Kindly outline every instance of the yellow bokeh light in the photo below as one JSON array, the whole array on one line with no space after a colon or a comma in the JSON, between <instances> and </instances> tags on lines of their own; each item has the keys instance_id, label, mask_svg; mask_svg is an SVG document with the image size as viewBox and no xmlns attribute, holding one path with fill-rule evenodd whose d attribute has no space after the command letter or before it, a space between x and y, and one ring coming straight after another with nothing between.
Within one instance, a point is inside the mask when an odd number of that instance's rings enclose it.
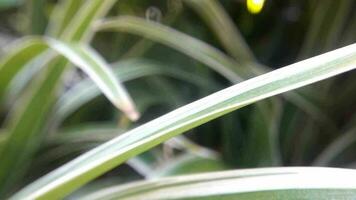
<instances>
[{"instance_id":1,"label":"yellow bokeh light","mask_svg":"<svg viewBox=\"0 0 356 200\"><path fill-rule=\"evenodd\" d=\"M260 13L262 9L265 2L265 0L246 0L247 5L247 9L248 9L250 13L255 14Z\"/></svg>"}]
</instances>

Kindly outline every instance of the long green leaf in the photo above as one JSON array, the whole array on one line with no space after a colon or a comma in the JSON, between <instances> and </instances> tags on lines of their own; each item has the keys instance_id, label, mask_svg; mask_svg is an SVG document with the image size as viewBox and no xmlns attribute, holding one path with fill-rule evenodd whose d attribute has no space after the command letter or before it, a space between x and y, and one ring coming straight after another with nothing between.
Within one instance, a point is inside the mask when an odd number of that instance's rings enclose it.
<instances>
[{"instance_id":1,"label":"long green leaf","mask_svg":"<svg viewBox=\"0 0 356 200\"><path fill-rule=\"evenodd\" d=\"M327 50L331 49L337 45L337 40L341 35L343 29L347 21L347 19L350 15L350 13L353 9L353 5L354 1L350 0L344 0L340 2L337 2L337 7L332 7L336 10L332 10L332 13L336 13L335 14L332 18L331 17L332 21L327 21L328 25L330 25L330 27L325 40L324 49ZM329 13L330 11L332 9L329 9ZM325 31L325 30L326 29L322 30Z\"/></svg>"},{"instance_id":2,"label":"long green leaf","mask_svg":"<svg viewBox=\"0 0 356 200\"><path fill-rule=\"evenodd\" d=\"M15 106L8 118L8 127L9 131L6 143L2 150L1 155L2 161L0 164L0 195L4 196L8 189L19 180L20 180L26 170L28 164L27 159L28 161L41 144L41 140L43 136L42 132L52 104L61 82L61 76L64 72L68 63L65 58L55 58L42 65L49 65L37 79L33 83L20 100L19 106ZM105 15L110 8L117 0L108 0L104 1L98 0L92 0L91 3L85 4L81 7L69 25L65 29L61 37L64 41L77 42L82 42L89 41L92 35L91 27L92 22ZM18 173L8 173L14 170Z\"/></svg>"},{"instance_id":3,"label":"long green leaf","mask_svg":"<svg viewBox=\"0 0 356 200\"><path fill-rule=\"evenodd\" d=\"M202 0L184 0L184 2L190 6L197 11L197 12L211 27L225 48L230 54L232 56L239 61L246 62L254 62L255 59L253 54L246 43L241 34L237 29L233 22L224 9L220 3L216 0L208 0L210 1Z\"/></svg>"},{"instance_id":4,"label":"long green leaf","mask_svg":"<svg viewBox=\"0 0 356 200\"><path fill-rule=\"evenodd\" d=\"M43 63L47 63L51 60L58 56L56 53L46 47L48 50L35 57L31 60L26 65L21 67L22 69L18 71L18 72L12 79L10 83L7 87L4 97L5 103L9 103L14 102L18 99L22 97L21 96L25 91L33 80L35 80L38 74L40 74L42 69Z\"/></svg>"},{"instance_id":5,"label":"long green leaf","mask_svg":"<svg viewBox=\"0 0 356 200\"><path fill-rule=\"evenodd\" d=\"M47 82L59 79L55 75L63 71L58 66L63 63L58 59L56 59L48 62L55 68L50 69L57 73L52 73L52 74L44 80L42 76L34 80L35 85L31 84L25 94L19 100L17 104L7 117L6 127L8 130L6 140L0 153L1 160L0 165L0 192L1 196L4 196L8 189L16 183L25 173L25 169L28 164L27 160L29 160L34 152L35 148L40 142L41 137L37 135L41 125L46 117L45 113L49 108L53 101L54 95L58 88L53 88L48 84L42 84L39 86L36 84L45 81ZM26 102L29 95L33 96L32 101ZM34 115L38 112L44 114L39 116ZM13 170L17 170L17 173L8 173ZM33 89L33 87L37 87L38 94ZM48 68L47 68L42 71L50 70ZM44 65L48 63L43 63Z\"/></svg>"},{"instance_id":6,"label":"long green leaf","mask_svg":"<svg viewBox=\"0 0 356 200\"><path fill-rule=\"evenodd\" d=\"M33 44L39 42L35 40L29 40L25 38L22 42L21 40L14 44L12 49L5 59L2 59L2 63L0 63L0 70L6 70L5 73L1 72L0 75L0 99L3 94L5 89L13 77L19 70L24 65L31 60L37 55L47 49L44 44L35 45ZM66 25L70 27L63 27L60 29L66 29L66 32L63 37L65 40L74 41L78 41L78 37L82 37L82 40L89 38L90 35L88 30L90 29L91 22L99 18L105 14L110 7L114 4L115 0L108 0L104 2L99 0L95 0L91 3L86 5L78 11L76 13L78 14L74 17L74 21L68 25ZM61 4L58 6L61 8L56 8L56 12L63 11L62 15L66 14L65 18L73 18L73 13L69 11L64 11ZM67 24L59 20L60 26ZM68 5L64 7L68 9L73 9ZM66 4L70 4L68 0Z\"/></svg>"},{"instance_id":7,"label":"long green leaf","mask_svg":"<svg viewBox=\"0 0 356 200\"><path fill-rule=\"evenodd\" d=\"M146 76L157 75L164 75L191 83L201 88L209 86L210 90L215 89L215 85L205 80L200 77L182 70L180 70L174 66L165 66L165 64L144 59L130 59L112 64L116 77L123 82L128 81L142 77ZM80 107L91 100L100 95L100 90L96 86L91 80L82 80L61 96L56 105L55 104L56 119L60 121L75 111Z\"/></svg>"},{"instance_id":8,"label":"long green leaf","mask_svg":"<svg viewBox=\"0 0 356 200\"><path fill-rule=\"evenodd\" d=\"M249 129L248 142L244 141L244 148L248 153L239 157L240 159L233 158L236 162L243 166L273 166L277 164L279 159L278 150L278 145L275 145L275 141L278 141L278 137L276 125L278 120L277 113L272 111L268 106L266 101L256 104L255 110L251 113ZM270 69L257 63L252 52L247 45L241 34L228 14L220 3L215 0L208 1L200 0L184 0L184 2L194 9L200 16L210 27L220 41L222 45L229 54L245 67L253 73L259 73L253 70L257 67L262 69L260 70ZM293 93L284 96L289 99L294 100L298 95ZM279 107L279 102L271 100L270 102L272 107L277 108ZM234 131L228 126L225 134L236 134L236 133L226 133ZM277 116L265 116L265 113L272 113ZM232 148L237 149L236 144L235 144L230 141L227 143L232 143ZM260 148L255 148L257 144ZM287 97L293 96L291 99ZM228 140L232 140L230 136ZM233 123L236 124L236 119ZM260 123L257 126L256 123ZM240 148L239 151L243 151Z\"/></svg>"},{"instance_id":9,"label":"long green leaf","mask_svg":"<svg viewBox=\"0 0 356 200\"><path fill-rule=\"evenodd\" d=\"M10 53L6 55L6 57L1 59L0 68L0 99L2 98L8 85L13 77L19 72L24 65L30 61L35 57L45 51L47 48L46 44L42 43L37 39L31 39L25 38L16 42L6 49L10 49Z\"/></svg>"},{"instance_id":10,"label":"long green leaf","mask_svg":"<svg viewBox=\"0 0 356 200\"><path fill-rule=\"evenodd\" d=\"M155 43L151 41L144 38L137 42L131 47L127 50L121 58L124 59L132 58L141 56L151 48L152 48L154 44ZM168 9L166 14L162 17L161 23L168 25L169 25L173 24L181 13L183 9L183 7L180 1L174 1L174 4L169 1L167 1L167 5Z\"/></svg>"},{"instance_id":11,"label":"long green leaf","mask_svg":"<svg viewBox=\"0 0 356 200\"><path fill-rule=\"evenodd\" d=\"M150 22L139 18L126 16L103 21L97 23L96 29L101 30L113 30L132 33L142 36L171 47L191 57L196 59L210 67L217 72L224 76L229 80L234 83L240 82L241 80L249 78L252 74L259 75L263 72L268 72L267 68L251 62L245 67L237 63L232 59L213 47L197 39L168 27L154 22ZM315 120L326 122L325 124L330 125L330 130L335 130L332 126L333 124L324 113L320 111L320 108L308 101L306 99L296 92L288 93L283 95L285 98L304 110L307 113ZM261 66L258 68L255 66Z\"/></svg>"},{"instance_id":12,"label":"long green leaf","mask_svg":"<svg viewBox=\"0 0 356 200\"><path fill-rule=\"evenodd\" d=\"M74 0L76 1L70 0L63 0L59 2L59 4L54 9L53 14L52 12L51 16L46 32L46 34L52 37L59 37L63 32L70 22L75 15L82 4L83 0Z\"/></svg>"},{"instance_id":13,"label":"long green leaf","mask_svg":"<svg viewBox=\"0 0 356 200\"><path fill-rule=\"evenodd\" d=\"M234 57L238 62L243 63L243 67L248 67L247 69L251 70L251 73L258 75L262 71L266 72L271 70L269 67L259 64L254 57L254 56L231 19L225 11L219 1L213 0L209 1L199 0L184 0L184 2L190 6L202 17L215 33L228 53ZM310 115L312 119L318 123L329 126L328 129L329 130L335 131L336 127L332 121L316 104L305 98L302 94L306 92L300 91L298 92L291 92L284 95L284 98L291 102L297 106ZM319 93L314 91L313 91L313 93L308 94L314 96Z\"/></svg>"},{"instance_id":14,"label":"long green leaf","mask_svg":"<svg viewBox=\"0 0 356 200\"><path fill-rule=\"evenodd\" d=\"M102 21L97 24L96 29L101 30L113 30L132 33L148 38L157 42L162 43L198 60L210 67L231 81L237 83L243 79L240 77L252 76L247 71L232 59L213 47L199 40L177 31L173 29L155 22L151 22L140 18L127 16L124 16Z\"/></svg>"},{"instance_id":15,"label":"long green leaf","mask_svg":"<svg viewBox=\"0 0 356 200\"><path fill-rule=\"evenodd\" d=\"M120 17L116 19L105 21L98 27L103 29L110 28L126 32L137 34L172 47L190 56L199 60L216 70L221 69L225 66L226 69L232 69L229 74L235 73L243 78L249 77L245 71L251 71L251 74L255 73L255 67L250 67L252 63L246 66L237 64L228 57L216 50L212 47L189 36L162 25L141 20L137 18L124 18ZM235 57L239 56L238 59L241 63L247 63L252 61L253 59L252 53L249 51L240 35L231 22L227 20L228 16L223 11L219 4L213 1L201 1L203 2L197 1L185 1L205 14L211 16L209 19L217 32L219 37L222 41L228 51L232 53ZM212 57L223 66L217 69L216 63L208 62ZM237 79L227 78L231 81L236 83ZM223 32L226 36L226 32L229 32L228 37L222 36ZM226 73L218 71L219 72L226 77ZM268 134L268 131L263 133Z\"/></svg>"},{"instance_id":16,"label":"long green leaf","mask_svg":"<svg viewBox=\"0 0 356 200\"><path fill-rule=\"evenodd\" d=\"M330 10L333 1L331 0L325 0L324 3L317 3L315 9L312 10L311 22L308 26L306 35L300 50L298 57L298 59L303 59L316 53L318 53L315 51L320 49L317 49L320 44L320 40L318 39L324 34L325 36L325 31L323 28L323 24L325 24L325 22L328 18L327 17L327 11ZM329 24L331 22L326 22L327 23Z\"/></svg>"},{"instance_id":17,"label":"long green leaf","mask_svg":"<svg viewBox=\"0 0 356 200\"><path fill-rule=\"evenodd\" d=\"M89 200L111 200L116 199L129 200L148 199L153 200L172 199L217 199L230 200L237 199L248 200L252 199L257 200L271 199L278 200L317 199L341 199L350 200L356 198L356 182L352 180L356 179L356 171L348 169L307 167L286 167L284 168L266 168L256 169L238 170L210 173L163 178L156 180L138 182L104 189L83 198Z\"/></svg>"},{"instance_id":18,"label":"long green leaf","mask_svg":"<svg viewBox=\"0 0 356 200\"><path fill-rule=\"evenodd\" d=\"M22 51L20 51L8 58L0 67L0 76L3 77L1 86L5 88L11 80L9 79L19 72L24 66L25 62L15 63L17 59L28 51L32 51L31 54L32 58L41 53L47 48L50 48L67 58L71 62L86 72L99 88L115 106L124 111L128 116L134 120L138 117L131 99L124 88L113 75L110 68L98 54L88 46L77 44L70 44L61 42L57 40L47 38L43 39L37 38L30 38L23 43L30 44Z\"/></svg>"},{"instance_id":19,"label":"long green leaf","mask_svg":"<svg viewBox=\"0 0 356 200\"><path fill-rule=\"evenodd\" d=\"M120 83L116 81L116 79L108 66L102 58L94 51L90 48L86 46L78 45L65 45L65 43L61 43L54 40L49 40L50 46L64 56L69 60L86 72L89 76L106 96L114 105L122 110L129 117L133 120L135 120L138 118L138 114L134 107L131 99L124 88Z\"/></svg>"},{"instance_id":20,"label":"long green leaf","mask_svg":"<svg viewBox=\"0 0 356 200\"><path fill-rule=\"evenodd\" d=\"M94 32L90 29L93 22L94 21L107 13L112 6L116 1L117 0L107 0L105 1L92 1L89 3L85 3L80 9L75 16L66 27L63 33L60 37L61 40L68 41L86 41L93 36Z\"/></svg>"},{"instance_id":21,"label":"long green leaf","mask_svg":"<svg viewBox=\"0 0 356 200\"><path fill-rule=\"evenodd\" d=\"M51 39L45 39L43 40L37 40L38 43L33 45L41 44L45 45L49 48L51 48L64 56L74 64L86 72L89 76L112 103L132 119L134 120L138 118L138 114L133 105L131 100L126 91L117 80L107 65L98 54L88 47L80 45L70 45ZM6 141L0 153L0 157L2 157L2 161L0 164L0 179L2 183L6 183L5 179L6 179L8 172L14 169L19 169L21 161L13 159L10 152L17 153L16 149L18 149L22 143L28 140L24 138L18 141L18 139L22 133L26 133L26 128L27 130L30 124L25 124L19 116L15 113L13 118L7 124L12 134ZM26 110L28 105L24 104L18 107ZM47 98L49 97L41 96L47 93L45 93L36 98ZM29 113L27 117L31 118L32 113ZM21 160L26 160L28 157L22 157ZM46 65L47 61L41 64ZM35 108L42 105L36 105ZM45 108L44 106L37 110ZM30 133L27 137L31 137ZM14 126L14 125L19 124L21 125ZM27 155L27 153L23 155Z\"/></svg>"},{"instance_id":22,"label":"long green leaf","mask_svg":"<svg viewBox=\"0 0 356 200\"><path fill-rule=\"evenodd\" d=\"M45 199L58 198L62 197L86 183L118 165L128 159L168 139L232 111L260 100L322 80L356 68L356 43L349 46L318 56L284 67L274 71L251 79L239 84L230 87L182 107L154 120L123 134L112 140L84 154L28 186L13 197L13 199L20 199L24 197L31 198Z\"/></svg>"},{"instance_id":23,"label":"long green leaf","mask_svg":"<svg viewBox=\"0 0 356 200\"><path fill-rule=\"evenodd\" d=\"M113 124L109 124L95 123L97 124L92 124L78 127L56 133L47 138L46 143L46 151L35 159L34 164L34 168L45 168L50 163L57 160L63 159L63 157L67 156L73 153L79 152L83 152L95 147L104 142L108 141L113 138L120 134L125 132L125 130L119 128Z\"/></svg>"}]
</instances>

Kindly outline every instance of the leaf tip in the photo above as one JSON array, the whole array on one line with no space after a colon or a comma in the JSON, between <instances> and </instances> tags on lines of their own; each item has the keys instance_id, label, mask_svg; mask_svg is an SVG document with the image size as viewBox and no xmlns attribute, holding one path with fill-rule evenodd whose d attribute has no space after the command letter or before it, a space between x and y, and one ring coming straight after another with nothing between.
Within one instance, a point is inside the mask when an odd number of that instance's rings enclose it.
<instances>
[{"instance_id":1,"label":"leaf tip","mask_svg":"<svg viewBox=\"0 0 356 200\"><path fill-rule=\"evenodd\" d=\"M129 105L125 106L122 110L127 116L131 121L137 121L140 117L140 113L138 112L133 104L127 104Z\"/></svg>"},{"instance_id":2,"label":"leaf tip","mask_svg":"<svg viewBox=\"0 0 356 200\"><path fill-rule=\"evenodd\" d=\"M135 121L137 121L140 117L140 113L138 111L134 110L129 110L131 111L127 111L126 113L130 120Z\"/></svg>"}]
</instances>

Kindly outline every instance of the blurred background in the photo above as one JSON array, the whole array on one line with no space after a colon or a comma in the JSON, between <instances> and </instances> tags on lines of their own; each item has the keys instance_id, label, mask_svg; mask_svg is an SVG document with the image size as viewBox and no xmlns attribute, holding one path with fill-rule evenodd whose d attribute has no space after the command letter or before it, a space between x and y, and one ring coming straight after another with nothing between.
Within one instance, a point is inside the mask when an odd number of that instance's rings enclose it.
<instances>
[{"instance_id":1,"label":"blurred background","mask_svg":"<svg viewBox=\"0 0 356 200\"><path fill-rule=\"evenodd\" d=\"M203 125L152 149L104 175L71 196L116 183L123 183L146 178L228 169L276 166L330 166L356 168L356 75L354 71L298 90L297 92L278 96L244 108ZM140 36L122 32L97 32L91 44L112 66L116 73L126 73L119 67L133 68L142 66L152 70L148 72L143 70L140 75L133 75L124 83L142 115L138 121L133 123L118 111L101 95L83 96L82 102L77 105L69 103L72 93L87 89L92 86L82 71L72 70L65 74L61 91L46 123L45 136L22 179L12 190L19 188L92 148L130 129L153 119L181 106L232 85L226 78L218 74L202 63L175 49L146 39ZM356 42L356 0L264 0L223 0L201 3L195 0L119 0L111 10L109 16L130 15L163 24L204 42L216 48L242 65L248 66L252 63L274 69ZM45 34L53 11L59 0L0 0L0 57L7 53L6 45L24 36ZM224 14L221 23L227 23L236 35L229 37L231 31L212 22L216 15L216 9ZM1 102L0 123L3 125L9 111L8 103ZM30 81L36 78L36 72L28 72L19 73L14 82L25 79L27 73L34 74ZM9 98L16 102L21 98L21 94L9 94ZM239 45L229 38L241 38ZM246 49L234 51L234 47Z\"/></svg>"}]
</instances>

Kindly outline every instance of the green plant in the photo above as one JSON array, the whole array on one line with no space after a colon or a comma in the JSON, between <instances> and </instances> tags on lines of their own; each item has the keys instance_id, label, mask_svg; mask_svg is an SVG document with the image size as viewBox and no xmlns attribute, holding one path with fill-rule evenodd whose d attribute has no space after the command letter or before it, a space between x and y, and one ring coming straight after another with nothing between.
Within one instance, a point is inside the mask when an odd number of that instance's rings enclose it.
<instances>
[{"instance_id":1,"label":"green plant","mask_svg":"<svg viewBox=\"0 0 356 200\"><path fill-rule=\"evenodd\" d=\"M286 162L286 155L297 156L295 160L301 160L314 140L306 137L313 128L332 135L339 132L339 124L324 110L325 98L336 79L327 79L356 67L356 48L354 44L275 70L258 62L229 16L217 1L183 0L184 4L195 10L207 23L227 53L205 42L157 22L130 16L124 16L101 19L108 14L115 15L115 9L122 7L113 0L93 0L89 2L64 0L54 7L45 36L28 37L17 42L13 51L7 54L0 65L0 98L3 105L10 105L10 110L3 106L4 113L8 113L0 134L0 195L18 199L48 199L63 198L70 193L129 159L195 127L256 102L245 114L235 112L223 118L220 128L225 140L221 150L226 162L220 162L218 153L195 143L182 136L164 144L162 149L154 149L127 162L144 177L229 169L238 162L238 167L278 166ZM340 197L351 199L355 197L356 185L352 182L339 186L346 179L351 181L355 174L354 170L313 168L276 168L241 171L230 171L169 178L100 190L102 186L96 187L94 195L78 194L82 198L111 199L123 198L132 199L146 197L157 199L165 198L161 192L187 191L171 198L213 198L220 194L227 199L271 198L282 199L315 198L318 192L322 192L323 198ZM200 62L190 61L188 67L178 68L176 64L155 61L145 58L144 54L155 48L152 42L140 38L125 55L121 55L124 59L111 64L87 44L105 45L124 44L119 36L116 42L107 43L99 34L117 35L116 31L134 34L168 46ZM79 113L78 109L97 99L100 90L123 114L115 112L109 108L113 116L109 125L97 123L86 129L61 133L62 127L80 124L81 118L96 115L95 111L89 115ZM327 165L345 150L353 144L354 127L351 118L348 132L326 148L314 162L320 165ZM203 96L215 92L208 96L181 107L149 122L143 123L161 113L145 118L155 104L172 109L193 99L182 98L174 80L200 90ZM25 175L37 168L53 170L49 163L60 159L61 163L90 148L94 148L25 187L22 181L28 182L38 178L42 173L26 180ZM82 79L77 82L67 91L62 89L62 78L71 74L78 74L68 66L75 65L88 74L93 81ZM295 136L290 132L299 130L295 127L304 117L307 121L300 140L303 146L294 154L289 153L288 143ZM121 82L145 78L142 85L139 81L130 81L137 84L130 91L139 111L143 113L142 125L131 124L128 119L137 120L139 114ZM177 1L162 21L171 24L181 12L183 6ZM166 164L161 164L167 173L154 173L154 162L171 153L168 163L173 162L173 168ZM354 90L351 83L335 104L349 105L347 98ZM342 27L335 25L325 43L326 49L330 47ZM285 92L325 79L331 80L316 88ZM208 195L200 195L204 188L220 183L229 187L212 189ZM277 185L253 189L252 185L275 180ZM244 185L245 174L250 184L246 189L231 187L235 184ZM236 139L245 142L238 153L234 148ZM116 52L103 51L103 56L117 58ZM347 7L349 1L340 6L340 20ZM309 175L321 180L313 182L305 180ZM146 82L153 87L152 94L143 91L148 88ZM264 101L260 100L282 93L282 98L275 97ZM314 46L307 37L305 46ZM226 82L236 84L225 89ZM89 105L89 109L95 109L96 105ZM285 184L289 179L298 180ZM35 31L39 31L44 27L37 27ZM114 126L117 120L120 128ZM197 167L199 163L207 168ZM24 188L15 193L20 187Z\"/></svg>"}]
</instances>

